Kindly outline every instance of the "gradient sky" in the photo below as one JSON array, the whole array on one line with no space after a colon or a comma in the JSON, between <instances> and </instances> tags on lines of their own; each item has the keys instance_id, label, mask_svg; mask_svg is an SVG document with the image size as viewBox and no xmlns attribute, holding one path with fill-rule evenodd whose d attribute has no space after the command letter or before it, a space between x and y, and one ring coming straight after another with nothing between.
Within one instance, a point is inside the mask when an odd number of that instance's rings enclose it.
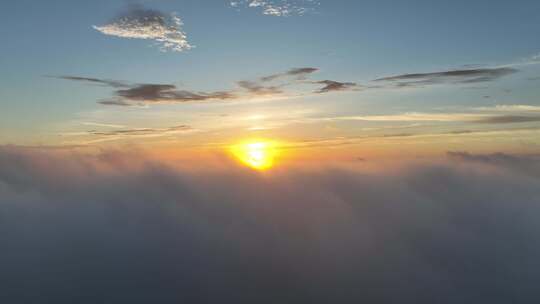
<instances>
[{"instance_id":1,"label":"gradient sky","mask_svg":"<svg viewBox=\"0 0 540 304\"><path fill-rule=\"evenodd\" d=\"M203 1L160 0L135 2L119 1L41 1L20 0L2 2L3 42L0 51L2 71L0 78L0 142L4 144L57 146L74 145L157 144L167 147L198 147L227 145L246 138L273 138L293 146L360 147L378 150L374 154L410 147L411 152L461 150L524 152L538 151L540 141L540 56L540 24L537 19L540 9L538 1L327 1ZM174 13L184 22L180 29L192 49L162 49L163 44L150 39L128 39L98 31L124 17L131 21L150 16L170 17ZM151 96L139 90L150 85L175 85L160 89ZM204 99L178 100L187 92L205 95ZM290 70L312 68L306 74L286 75ZM273 82L260 82L260 77L279 74ZM236 95L232 97L213 98L215 92ZM110 81L122 82L122 87L111 86ZM103 105L103 101L130 105Z\"/></svg>"},{"instance_id":2,"label":"gradient sky","mask_svg":"<svg viewBox=\"0 0 540 304\"><path fill-rule=\"evenodd\" d=\"M339 304L378 303L503 304L540 303L540 252L540 0L393 0L0 0L0 304L52 303L57 304L130 303Z\"/></svg>"}]
</instances>

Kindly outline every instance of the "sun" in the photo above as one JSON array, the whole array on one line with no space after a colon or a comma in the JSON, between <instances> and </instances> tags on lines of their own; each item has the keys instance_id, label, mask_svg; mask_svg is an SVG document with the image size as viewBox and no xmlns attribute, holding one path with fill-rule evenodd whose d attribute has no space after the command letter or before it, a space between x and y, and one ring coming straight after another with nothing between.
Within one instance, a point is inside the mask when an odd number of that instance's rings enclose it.
<instances>
[{"instance_id":1,"label":"sun","mask_svg":"<svg viewBox=\"0 0 540 304\"><path fill-rule=\"evenodd\" d=\"M275 158L277 154L276 144L274 142L266 141L249 141L233 146L231 150L234 156L242 163L256 170L268 170L274 166Z\"/></svg>"}]
</instances>

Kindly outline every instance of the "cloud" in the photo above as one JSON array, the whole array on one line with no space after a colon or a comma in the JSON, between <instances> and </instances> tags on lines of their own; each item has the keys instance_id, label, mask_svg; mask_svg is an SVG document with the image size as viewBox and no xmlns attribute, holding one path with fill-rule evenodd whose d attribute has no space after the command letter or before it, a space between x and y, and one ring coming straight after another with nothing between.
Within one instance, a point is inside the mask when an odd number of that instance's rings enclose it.
<instances>
[{"instance_id":1,"label":"cloud","mask_svg":"<svg viewBox=\"0 0 540 304\"><path fill-rule=\"evenodd\" d=\"M315 7L319 5L319 2L315 0L240 0L236 1L231 1L230 6L234 8L251 8L260 9L264 15L283 17L295 15L303 15L307 12L315 10Z\"/></svg>"},{"instance_id":2,"label":"cloud","mask_svg":"<svg viewBox=\"0 0 540 304\"><path fill-rule=\"evenodd\" d=\"M130 84L118 81L94 78L75 76L56 76L56 78L73 81L104 85L114 88L114 96L97 102L103 105L126 106L144 106L152 104L199 102L222 100L242 100L246 99L275 97L298 96L298 93L294 94L284 89L288 87L309 84L318 84L324 86L315 93L326 93L338 91L353 90L358 86L354 83L345 83L328 80L322 81L312 81L306 82L307 77L318 70L317 68L305 67L292 69L285 72L262 77L255 80L247 80L237 81L238 89L232 89L223 91L207 92L188 90L181 90L172 84ZM276 84L270 83L282 78L286 81Z\"/></svg>"},{"instance_id":3,"label":"cloud","mask_svg":"<svg viewBox=\"0 0 540 304\"><path fill-rule=\"evenodd\" d=\"M322 118L321 120L337 121L341 120L360 121L387 122L464 122L473 123L496 124L521 123L530 122L536 122L540 121L540 116L524 115L494 115L490 113L476 113L472 112L468 113L421 113L412 112L408 113L403 113L387 115L350 116L345 116ZM510 107L508 110L513 110L520 109ZM498 111L503 111L503 108L499 108ZM490 108L496 110L498 108ZM521 109L528 109L526 107Z\"/></svg>"},{"instance_id":4,"label":"cloud","mask_svg":"<svg viewBox=\"0 0 540 304\"><path fill-rule=\"evenodd\" d=\"M212 169L210 165L190 164L191 170L182 168L184 164L156 159L135 149L89 153L72 150L51 150L14 147L0 147L0 240L3 245L0 254L2 290L0 303L78 303L95 302L202 303L434 303L444 299L443 303L533 303L538 294L536 284L540 271L535 262L540 253L539 214L540 179L521 167L508 167L503 163L528 162L530 168L538 168L538 161L513 155L510 161L470 161L465 157L387 167L383 164L371 170L325 166L314 169L286 169L263 175L247 171L230 164ZM358 165L364 168L374 165L371 160ZM490 156L472 155L481 159Z\"/></svg>"},{"instance_id":5,"label":"cloud","mask_svg":"<svg viewBox=\"0 0 540 304\"><path fill-rule=\"evenodd\" d=\"M137 39L153 40L160 44L163 51L174 51L179 52L191 49L192 47L188 41L185 33L182 28L183 24L181 20L175 13L168 15L158 11L144 8L138 5L132 5L127 12L121 14L115 18L109 23L101 26L93 26L93 28L106 35L124 38Z\"/></svg>"},{"instance_id":6,"label":"cloud","mask_svg":"<svg viewBox=\"0 0 540 304\"><path fill-rule=\"evenodd\" d=\"M476 120L484 117L477 114L463 113L421 113L411 112L409 113L403 113L387 115L377 115L355 116L346 116L327 118L327 120L358 120L363 121L386 122L445 122L468 121Z\"/></svg>"},{"instance_id":7,"label":"cloud","mask_svg":"<svg viewBox=\"0 0 540 304\"><path fill-rule=\"evenodd\" d=\"M489 154L472 154L468 152L448 152L447 155L451 160L465 162L486 164L498 167L514 170L531 176L540 178L540 155L512 155L500 152Z\"/></svg>"},{"instance_id":8,"label":"cloud","mask_svg":"<svg viewBox=\"0 0 540 304\"><path fill-rule=\"evenodd\" d=\"M497 105L490 107L482 107L474 108L474 110L493 112L519 112L523 113L540 112L540 106L526 105L521 105L517 104L515 105Z\"/></svg>"},{"instance_id":9,"label":"cloud","mask_svg":"<svg viewBox=\"0 0 540 304\"><path fill-rule=\"evenodd\" d=\"M64 137L79 138L84 138L74 141L69 141L72 143L76 143L81 146L94 144L113 141L128 140L126 139L151 138L168 137L180 134L185 134L189 132L195 132L196 130L190 126L186 125L180 125L171 127L159 128L131 128L124 126L119 126L108 124L96 124L92 123L88 125L104 128L113 129L115 130L95 130L97 129L81 132L74 132L60 133L59 135Z\"/></svg>"},{"instance_id":10,"label":"cloud","mask_svg":"<svg viewBox=\"0 0 540 304\"><path fill-rule=\"evenodd\" d=\"M135 136L160 136L181 133L193 130L190 126L184 125L177 126L166 128L141 128L123 129L108 131L89 131L88 133L92 135L109 136L113 136L117 137L120 136L124 137Z\"/></svg>"},{"instance_id":11,"label":"cloud","mask_svg":"<svg viewBox=\"0 0 540 304\"><path fill-rule=\"evenodd\" d=\"M520 116L510 115L507 115L503 116L497 116L480 119L475 121L477 123L498 124L518 123L535 122L540 122L540 116Z\"/></svg>"},{"instance_id":12,"label":"cloud","mask_svg":"<svg viewBox=\"0 0 540 304\"><path fill-rule=\"evenodd\" d=\"M329 80L325 80L323 81L318 81L313 83L317 84L321 84L324 86L321 88L315 92L320 94L338 91L357 90L359 86L355 83L349 82L340 82Z\"/></svg>"},{"instance_id":13,"label":"cloud","mask_svg":"<svg viewBox=\"0 0 540 304\"><path fill-rule=\"evenodd\" d=\"M319 68L308 67L303 68L297 68L291 69L283 73L274 74L262 77L257 81L242 81L237 83L242 87L256 93L282 93L282 88L298 84L306 84L304 83L322 85L324 86L320 89L314 92L319 94L340 91L354 90L360 87L358 84L350 82L341 82L329 80L317 81L311 81L307 82L308 78L314 73L319 71ZM272 82L281 79L286 79L288 81L277 86L268 86L260 83ZM292 78L292 80L286 78Z\"/></svg>"},{"instance_id":14,"label":"cloud","mask_svg":"<svg viewBox=\"0 0 540 304\"><path fill-rule=\"evenodd\" d=\"M140 103L135 103L124 100L117 99L115 100L104 100L98 101L99 104L109 106L123 106L127 107L136 106L144 106L144 104Z\"/></svg>"},{"instance_id":15,"label":"cloud","mask_svg":"<svg viewBox=\"0 0 540 304\"><path fill-rule=\"evenodd\" d=\"M256 82L250 81L240 81L237 83L239 87L246 90L253 95L261 96L268 95L276 95L281 94L283 93L282 89L278 86L264 86Z\"/></svg>"},{"instance_id":16,"label":"cloud","mask_svg":"<svg viewBox=\"0 0 540 304\"><path fill-rule=\"evenodd\" d=\"M180 103L197 101L216 100L222 100L234 98L231 92L195 92L184 90L177 90L176 86L168 84L140 84L127 89L117 90L115 93L117 97L123 100L138 101L148 103L165 103L169 102L174 103Z\"/></svg>"},{"instance_id":17,"label":"cloud","mask_svg":"<svg viewBox=\"0 0 540 304\"><path fill-rule=\"evenodd\" d=\"M307 76L316 72L320 70L317 68L308 67L304 68L295 68L283 73L275 74L263 77L261 79L262 82L266 82L275 80L280 78L287 77L295 77L297 81L298 80L303 80L307 79Z\"/></svg>"},{"instance_id":18,"label":"cloud","mask_svg":"<svg viewBox=\"0 0 540 304\"><path fill-rule=\"evenodd\" d=\"M92 78L73 76L50 76L54 78L61 79L75 81L85 82L108 86L116 88L120 88L127 87L129 86L123 82L114 80L108 80L104 79Z\"/></svg>"},{"instance_id":19,"label":"cloud","mask_svg":"<svg viewBox=\"0 0 540 304\"><path fill-rule=\"evenodd\" d=\"M502 68L483 68L475 69L455 70L430 73L425 73L405 74L394 76L376 79L375 82L382 82L389 83L397 87L416 87L440 84L470 84L495 81L501 78L518 72L518 70L513 68L504 67Z\"/></svg>"},{"instance_id":20,"label":"cloud","mask_svg":"<svg viewBox=\"0 0 540 304\"><path fill-rule=\"evenodd\" d=\"M108 128L119 129L127 127L123 125L105 123L93 122L80 122L80 124L88 126L103 127Z\"/></svg>"},{"instance_id":21,"label":"cloud","mask_svg":"<svg viewBox=\"0 0 540 304\"><path fill-rule=\"evenodd\" d=\"M103 84L116 89L113 98L99 101L97 102L103 105L128 106L140 106L159 103L175 103L198 102L214 100L225 100L235 98L232 92L221 91L215 92L196 92L185 90L178 90L176 86L171 84L137 84L133 85L120 82L93 78L70 76L62 76L57 78L68 80Z\"/></svg>"}]
</instances>

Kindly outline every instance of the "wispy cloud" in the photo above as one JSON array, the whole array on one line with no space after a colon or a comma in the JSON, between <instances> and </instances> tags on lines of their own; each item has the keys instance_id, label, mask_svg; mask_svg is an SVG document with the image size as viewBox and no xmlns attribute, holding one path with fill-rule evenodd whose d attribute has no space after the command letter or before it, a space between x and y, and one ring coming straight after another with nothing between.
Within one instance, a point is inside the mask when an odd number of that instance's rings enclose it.
<instances>
[{"instance_id":1,"label":"wispy cloud","mask_svg":"<svg viewBox=\"0 0 540 304\"><path fill-rule=\"evenodd\" d=\"M230 6L234 8L248 8L257 9L261 10L264 15L283 17L295 15L303 15L310 11L314 11L316 7L321 4L315 0L239 0L237 1L231 1Z\"/></svg>"},{"instance_id":2,"label":"wispy cloud","mask_svg":"<svg viewBox=\"0 0 540 304\"><path fill-rule=\"evenodd\" d=\"M495 105L497 106L489 107L484 107L474 108L474 110L484 111L505 112L521 112L525 113L530 112L540 112L540 106L524 105Z\"/></svg>"},{"instance_id":3,"label":"wispy cloud","mask_svg":"<svg viewBox=\"0 0 540 304\"><path fill-rule=\"evenodd\" d=\"M195 129L187 125L180 125L171 127L159 128L131 128L124 126L111 124L93 123L83 123L84 125L93 126L103 129L104 128L109 130L100 130L96 129L79 132L70 132L58 134L63 137L76 138L76 140L69 141L78 145L86 145L106 142L126 140L136 138L155 138L183 134L196 131Z\"/></svg>"},{"instance_id":4,"label":"wispy cloud","mask_svg":"<svg viewBox=\"0 0 540 304\"><path fill-rule=\"evenodd\" d=\"M518 72L517 69L506 67L502 67L500 68L487 68L473 69L455 70L427 73L422 73L404 74L376 79L375 82L386 83L396 87L417 87L440 84L470 84L494 81L504 77Z\"/></svg>"},{"instance_id":5,"label":"wispy cloud","mask_svg":"<svg viewBox=\"0 0 540 304\"><path fill-rule=\"evenodd\" d=\"M504 124L519 123L536 122L540 122L540 116L525 116L509 115L505 115L503 116L496 116L480 119L473 122L477 123L496 124Z\"/></svg>"},{"instance_id":6,"label":"wispy cloud","mask_svg":"<svg viewBox=\"0 0 540 304\"><path fill-rule=\"evenodd\" d=\"M540 122L540 116L514 115L495 115L476 113L402 113L404 114L383 115L361 116L349 116L326 118L326 120L335 121L361 121L384 122L461 122L472 123L495 124L504 124L517 123L536 122Z\"/></svg>"},{"instance_id":7,"label":"wispy cloud","mask_svg":"<svg viewBox=\"0 0 540 304\"><path fill-rule=\"evenodd\" d=\"M183 23L179 17L174 13L168 15L156 10L147 9L138 5L132 5L127 11L114 18L111 22L100 26L93 26L93 28L106 35L114 36L123 38L153 40L159 44L162 51L174 51L179 52L191 49L192 45L188 42L187 37L183 29Z\"/></svg>"},{"instance_id":8,"label":"wispy cloud","mask_svg":"<svg viewBox=\"0 0 540 304\"><path fill-rule=\"evenodd\" d=\"M232 92L197 92L186 90L179 90L175 85L169 84L128 84L115 81L105 80L94 78L71 76L62 76L57 78L74 81L90 83L96 83L106 85L116 89L112 98L99 101L97 102L103 105L128 106L142 106L151 104L168 103L175 103L198 102L213 100L223 100L235 98ZM121 83L121 85L116 84Z\"/></svg>"},{"instance_id":9,"label":"wispy cloud","mask_svg":"<svg viewBox=\"0 0 540 304\"><path fill-rule=\"evenodd\" d=\"M316 93L320 94L338 91L354 90L358 88L357 84L350 82L340 82L328 80L320 81L308 81L308 77L319 69L308 67L291 69L285 72L262 77L252 80L237 81L237 88L222 91L206 92L178 88L172 84L130 84L118 81L76 76L60 76L56 78L73 81L104 85L115 89L113 97L97 102L103 105L128 106L146 106L152 104L159 104L233 100L242 100L260 98L288 97ZM286 88L293 86L302 86L307 85L322 85L320 89L307 93L294 93Z\"/></svg>"},{"instance_id":10,"label":"wispy cloud","mask_svg":"<svg viewBox=\"0 0 540 304\"><path fill-rule=\"evenodd\" d=\"M148 103L181 103L198 101L217 100L221 100L230 99L234 97L230 92L196 92L185 90L178 90L175 85L167 84L141 84L128 88L115 91L116 98L120 101L124 101Z\"/></svg>"},{"instance_id":11,"label":"wispy cloud","mask_svg":"<svg viewBox=\"0 0 540 304\"><path fill-rule=\"evenodd\" d=\"M177 126L166 128L140 128L124 129L108 131L88 131L88 134L94 135L107 136L146 136L150 135L159 136L180 133L193 130L190 126L184 125Z\"/></svg>"},{"instance_id":12,"label":"wispy cloud","mask_svg":"<svg viewBox=\"0 0 540 304\"><path fill-rule=\"evenodd\" d=\"M356 121L379 122L428 122L449 123L456 122L486 124L504 124L523 123L540 122L540 107L527 105L498 105L491 107L487 107L467 108L462 110L462 112L410 112L382 115L357 115L315 118L306 119L309 121Z\"/></svg>"},{"instance_id":13,"label":"wispy cloud","mask_svg":"<svg viewBox=\"0 0 540 304\"><path fill-rule=\"evenodd\" d=\"M264 82L271 81L281 78L286 77L293 77L297 79L295 80L306 80L308 75L312 74L320 70L317 68L310 67L306 67L304 68L294 68L282 73L275 74L263 77L260 80Z\"/></svg>"},{"instance_id":14,"label":"wispy cloud","mask_svg":"<svg viewBox=\"0 0 540 304\"><path fill-rule=\"evenodd\" d=\"M316 84L320 84L324 86L320 89L315 92L320 94L324 93L327 93L337 91L344 91L357 90L359 87L359 85L355 83L351 82L341 82L329 80L325 80L321 81L313 82Z\"/></svg>"},{"instance_id":15,"label":"wispy cloud","mask_svg":"<svg viewBox=\"0 0 540 304\"><path fill-rule=\"evenodd\" d=\"M118 88L128 87L129 86L125 83L120 81L115 80L111 80L94 78L85 77L71 76L52 76L50 77L61 79L75 81L79 81L91 83L99 85L103 85Z\"/></svg>"},{"instance_id":16,"label":"wispy cloud","mask_svg":"<svg viewBox=\"0 0 540 304\"><path fill-rule=\"evenodd\" d=\"M108 128L119 129L127 127L123 125L105 123L93 122L80 122L81 125L99 127L103 127Z\"/></svg>"}]
</instances>

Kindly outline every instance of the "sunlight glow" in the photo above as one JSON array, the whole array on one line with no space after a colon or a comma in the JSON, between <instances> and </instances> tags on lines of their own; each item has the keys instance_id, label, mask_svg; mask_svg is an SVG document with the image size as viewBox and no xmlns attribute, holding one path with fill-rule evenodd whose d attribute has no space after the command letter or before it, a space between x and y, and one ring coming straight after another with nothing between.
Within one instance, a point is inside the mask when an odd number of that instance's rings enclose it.
<instances>
[{"instance_id":1,"label":"sunlight glow","mask_svg":"<svg viewBox=\"0 0 540 304\"><path fill-rule=\"evenodd\" d=\"M266 141L250 141L233 146L231 150L234 156L242 163L254 169L259 170L267 170L273 167L274 165L275 158L277 154L276 144L272 142Z\"/></svg>"}]
</instances>

